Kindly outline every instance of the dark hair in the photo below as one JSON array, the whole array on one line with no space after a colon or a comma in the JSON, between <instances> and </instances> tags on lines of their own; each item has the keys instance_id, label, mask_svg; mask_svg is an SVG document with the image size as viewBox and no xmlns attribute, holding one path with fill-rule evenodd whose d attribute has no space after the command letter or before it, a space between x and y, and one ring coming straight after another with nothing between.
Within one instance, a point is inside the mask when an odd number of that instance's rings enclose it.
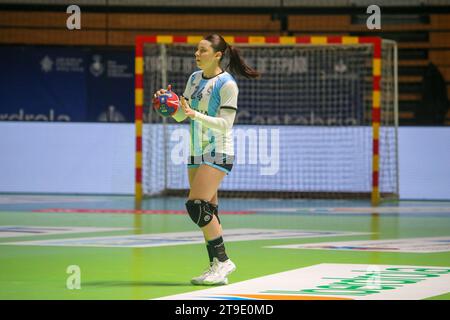
<instances>
[{"instance_id":1,"label":"dark hair","mask_svg":"<svg viewBox=\"0 0 450 320\"><path fill-rule=\"evenodd\" d=\"M210 34L203 39L210 41L214 52L222 52L221 61L227 52L229 56L229 62L226 68L233 74L240 75L246 78L256 78L260 77L260 73L254 69L247 65L240 54L238 49L230 45L225 41L223 37L217 34Z\"/></svg>"}]
</instances>

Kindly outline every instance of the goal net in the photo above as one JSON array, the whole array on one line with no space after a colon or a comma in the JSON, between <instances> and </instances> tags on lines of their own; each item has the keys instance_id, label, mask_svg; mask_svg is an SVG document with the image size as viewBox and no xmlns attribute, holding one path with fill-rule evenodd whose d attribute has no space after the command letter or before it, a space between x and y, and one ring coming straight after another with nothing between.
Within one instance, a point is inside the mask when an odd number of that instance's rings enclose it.
<instances>
[{"instance_id":1,"label":"goal net","mask_svg":"<svg viewBox=\"0 0 450 320\"><path fill-rule=\"evenodd\" d=\"M381 199L398 197L397 94L397 62L395 42L372 37L277 37L273 38L249 37L225 37L228 42L238 47L247 63L262 73L259 80L236 78L239 87L238 110L234 126L235 164L231 173L224 180L220 188L221 195L252 197L371 198L375 204ZM190 74L196 70L194 54L199 37L143 36L136 39L136 193L139 199L141 195L184 194L189 187L186 165L189 140L189 120L179 123L170 118L164 119L151 109L152 93L171 84L174 92L181 95Z\"/></svg>"}]
</instances>

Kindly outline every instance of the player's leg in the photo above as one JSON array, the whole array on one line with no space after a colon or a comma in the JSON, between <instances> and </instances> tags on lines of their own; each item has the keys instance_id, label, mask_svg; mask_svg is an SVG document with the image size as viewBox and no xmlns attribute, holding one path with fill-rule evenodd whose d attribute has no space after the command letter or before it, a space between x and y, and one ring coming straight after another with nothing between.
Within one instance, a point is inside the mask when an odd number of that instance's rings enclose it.
<instances>
[{"instance_id":1,"label":"player's leg","mask_svg":"<svg viewBox=\"0 0 450 320\"><path fill-rule=\"evenodd\" d=\"M193 184L193 183L198 167L189 167L188 170L189 184L191 188ZM205 237L205 241L209 259L210 265L212 265L214 256L213 248L208 243L207 239ZM210 201L210 202L214 208L215 205L215 213L218 219L218 213L217 211L218 207L218 203L217 192L216 192Z\"/></svg>"},{"instance_id":2,"label":"player's leg","mask_svg":"<svg viewBox=\"0 0 450 320\"><path fill-rule=\"evenodd\" d=\"M192 220L201 228L209 245L213 247L213 251L215 263L212 268L212 272L204 279L203 284L222 284L227 283L227 276L236 269L235 265L228 257L225 251L225 247L222 236L222 229L218 219L210 202L214 197L221 182L227 173L208 165L202 164L198 169L192 183L189 195L189 200L185 203Z\"/></svg>"},{"instance_id":3,"label":"player's leg","mask_svg":"<svg viewBox=\"0 0 450 320\"><path fill-rule=\"evenodd\" d=\"M217 218L213 213L214 209L211 206L211 201L216 194L219 186L226 174L226 173L208 165L202 164L198 168L190 190L188 203L191 207L202 209L202 211L196 212L194 218L198 218L196 222L201 228L207 240L215 239L221 235L221 229Z\"/></svg>"},{"instance_id":4,"label":"player's leg","mask_svg":"<svg viewBox=\"0 0 450 320\"><path fill-rule=\"evenodd\" d=\"M203 284L204 279L208 276L211 271L211 268L213 264L214 252L213 248L212 246L208 244L208 242L205 237L205 242L207 250L209 260L209 264L208 266L200 276L195 277L191 279L191 283L196 285L200 285ZM198 167L190 166L188 169L189 184L191 188L192 187L193 183ZM217 205L217 191L214 197L213 195L213 197L210 202L216 205Z\"/></svg>"}]
</instances>

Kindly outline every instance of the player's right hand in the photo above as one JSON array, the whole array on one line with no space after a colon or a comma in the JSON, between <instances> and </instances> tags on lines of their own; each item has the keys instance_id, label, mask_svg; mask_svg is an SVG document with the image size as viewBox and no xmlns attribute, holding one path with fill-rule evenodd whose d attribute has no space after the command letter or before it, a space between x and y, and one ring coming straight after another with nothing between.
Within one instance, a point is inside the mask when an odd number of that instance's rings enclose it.
<instances>
[{"instance_id":1,"label":"player's right hand","mask_svg":"<svg viewBox=\"0 0 450 320\"><path fill-rule=\"evenodd\" d=\"M171 91L171 84L170 86L169 84L167 89L160 89L157 91L155 93L153 97L154 98L156 99L157 98L161 95L167 94L166 93L167 91Z\"/></svg>"}]
</instances>

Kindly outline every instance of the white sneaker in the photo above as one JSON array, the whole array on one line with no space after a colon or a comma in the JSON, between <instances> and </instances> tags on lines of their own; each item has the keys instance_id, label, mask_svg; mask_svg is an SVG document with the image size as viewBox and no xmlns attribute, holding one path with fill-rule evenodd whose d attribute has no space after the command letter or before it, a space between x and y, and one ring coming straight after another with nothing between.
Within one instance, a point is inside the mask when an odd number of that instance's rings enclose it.
<instances>
[{"instance_id":1,"label":"white sneaker","mask_svg":"<svg viewBox=\"0 0 450 320\"><path fill-rule=\"evenodd\" d=\"M214 258L212 267L211 267L210 271L207 275L203 280L203 284L208 285L217 285L228 284L227 276L236 270L236 265L229 259L224 262L220 262L217 258Z\"/></svg>"},{"instance_id":2,"label":"white sneaker","mask_svg":"<svg viewBox=\"0 0 450 320\"><path fill-rule=\"evenodd\" d=\"M212 270L213 263L211 263L209 267L199 276L195 277L191 279L191 283L195 285L201 285L203 284L203 280L211 273L211 268Z\"/></svg>"}]
</instances>

